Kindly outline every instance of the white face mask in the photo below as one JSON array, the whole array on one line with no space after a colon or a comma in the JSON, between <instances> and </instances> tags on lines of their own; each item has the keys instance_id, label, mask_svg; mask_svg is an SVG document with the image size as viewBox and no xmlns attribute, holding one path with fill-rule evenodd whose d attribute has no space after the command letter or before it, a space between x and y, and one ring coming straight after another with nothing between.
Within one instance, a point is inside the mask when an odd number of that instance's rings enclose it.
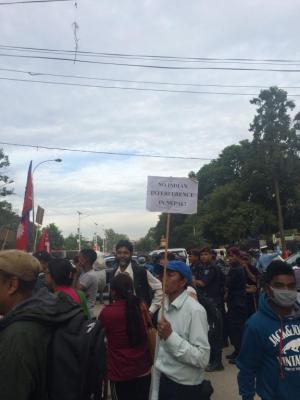
<instances>
[{"instance_id":1,"label":"white face mask","mask_svg":"<svg viewBox=\"0 0 300 400\"><path fill-rule=\"evenodd\" d=\"M287 308L291 307L296 303L297 299L297 291L295 290L277 289L270 286L272 294L272 299L274 303L282 307L287 307Z\"/></svg>"}]
</instances>

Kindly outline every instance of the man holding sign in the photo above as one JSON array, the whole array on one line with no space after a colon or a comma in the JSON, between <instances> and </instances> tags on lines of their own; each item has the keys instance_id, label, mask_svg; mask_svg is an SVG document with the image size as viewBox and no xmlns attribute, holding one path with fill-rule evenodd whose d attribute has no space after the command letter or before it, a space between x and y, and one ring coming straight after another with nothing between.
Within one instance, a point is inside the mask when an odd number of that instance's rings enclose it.
<instances>
[{"instance_id":1,"label":"man holding sign","mask_svg":"<svg viewBox=\"0 0 300 400\"><path fill-rule=\"evenodd\" d=\"M153 380L151 400L207 400L212 392L212 388L209 382L203 379L205 369L209 361L210 349L208 341L208 324L205 310L197 301L188 295L186 288L192 281L192 275L189 267L181 261L170 261L167 266L165 291L167 296L165 303L165 312L163 317L160 311L158 326L158 340L153 372Z\"/></svg>"},{"instance_id":2,"label":"man holding sign","mask_svg":"<svg viewBox=\"0 0 300 400\"><path fill-rule=\"evenodd\" d=\"M167 262L167 253L169 238L170 214L193 214L197 212L198 192L198 182L193 179L185 178L161 177L149 176L147 191L147 210L167 213L166 240L163 285L163 300L158 319L158 340L154 364L151 396L151 400L208 400L213 390L209 382L203 380L204 371L209 361L210 349L208 341L208 326L206 313L203 307L187 293L187 286L192 283L192 274L190 268L184 263L176 260Z\"/></svg>"}]
</instances>

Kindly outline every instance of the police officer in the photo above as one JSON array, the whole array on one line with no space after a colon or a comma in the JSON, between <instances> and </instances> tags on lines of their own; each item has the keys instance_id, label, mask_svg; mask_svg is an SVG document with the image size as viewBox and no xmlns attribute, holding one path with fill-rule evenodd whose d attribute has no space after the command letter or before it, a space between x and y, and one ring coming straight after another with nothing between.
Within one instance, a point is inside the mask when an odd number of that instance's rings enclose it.
<instances>
[{"instance_id":1,"label":"police officer","mask_svg":"<svg viewBox=\"0 0 300 400\"><path fill-rule=\"evenodd\" d=\"M242 339L244 324L247 318L246 297L246 275L244 270L240 263L240 250L236 247L231 247L228 252L229 257L230 269L226 279L225 291L226 290L225 296L227 303L227 320L230 340L232 345L234 346L234 352L230 355L227 356L230 363L235 364L235 360L240 351Z\"/></svg>"},{"instance_id":2,"label":"police officer","mask_svg":"<svg viewBox=\"0 0 300 400\"><path fill-rule=\"evenodd\" d=\"M219 371L224 369L222 362L222 316L221 314L223 298L223 287L222 273L213 261L211 247L205 246L199 250L200 262L194 270L194 283L200 296L205 295L215 308L217 324L214 323L214 330L210 330L212 334L210 338L211 351L210 362L206 370L208 372Z\"/></svg>"},{"instance_id":3,"label":"police officer","mask_svg":"<svg viewBox=\"0 0 300 400\"><path fill-rule=\"evenodd\" d=\"M199 250L200 259L200 263L196 269L194 274L195 280L195 285L211 299L217 306L222 303L221 280L221 275L219 270L215 264L212 260L212 252L210 248L206 246Z\"/></svg>"}]
</instances>

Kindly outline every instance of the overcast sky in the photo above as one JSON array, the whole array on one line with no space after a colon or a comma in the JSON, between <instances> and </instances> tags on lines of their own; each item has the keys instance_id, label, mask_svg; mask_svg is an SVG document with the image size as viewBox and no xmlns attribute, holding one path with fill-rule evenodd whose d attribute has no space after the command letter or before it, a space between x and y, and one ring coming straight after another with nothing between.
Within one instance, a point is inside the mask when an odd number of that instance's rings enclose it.
<instances>
[{"instance_id":1,"label":"overcast sky","mask_svg":"<svg viewBox=\"0 0 300 400\"><path fill-rule=\"evenodd\" d=\"M77 9L72 2L59 2L0 6L0 45L67 50L75 50L73 21L77 23L78 51L185 57L237 58L300 60L300 47L299 0L226 0L221 1L185 0L77 0ZM155 92L54 85L0 79L0 141L54 147L113 152L211 158L217 157L224 147L252 137L248 129L256 109L248 103L252 96ZM192 170L197 171L206 161L196 160L177 160L104 155L26 148L0 144L10 159L9 175L13 180L14 195L7 198L19 214L22 207L27 170L31 159L34 166L47 159L63 158L63 163L45 163L36 170L34 177L36 203L46 208L45 223L55 222L65 235L76 232L78 219L76 211L82 212L82 236L91 237L96 222L100 228L111 228L120 233L127 233L133 240L142 237L157 221L157 214L145 210L147 175L186 176ZM16 57L11 55L42 55L2 48L0 50L0 78L27 79L95 85L237 93L259 93L259 88L225 88L142 84L32 75L35 72L109 79L197 84L280 86L299 86L299 73L186 69L181 70L133 67ZM114 58L87 57L79 54L77 59L110 62L193 67L206 66L249 67L247 64L214 64L171 62L164 60L133 60ZM300 69L300 62L296 65L271 65L271 69ZM9 69L32 72L28 74L2 70ZM288 89L290 94L300 94L300 89ZM266 64L255 64L250 67L267 68ZM300 98L292 97L296 102L300 103Z\"/></svg>"}]
</instances>

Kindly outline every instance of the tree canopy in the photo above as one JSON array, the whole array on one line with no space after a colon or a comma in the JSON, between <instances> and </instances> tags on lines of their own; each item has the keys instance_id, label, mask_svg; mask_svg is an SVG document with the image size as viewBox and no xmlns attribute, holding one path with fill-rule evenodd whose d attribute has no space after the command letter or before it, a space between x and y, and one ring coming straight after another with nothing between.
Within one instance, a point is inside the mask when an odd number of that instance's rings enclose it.
<instances>
[{"instance_id":1,"label":"tree canopy","mask_svg":"<svg viewBox=\"0 0 300 400\"><path fill-rule=\"evenodd\" d=\"M51 247L51 249L56 250L58 250L63 249L64 245L64 239L62 233L59 229L54 223L50 223L46 228L48 231L49 239Z\"/></svg>"},{"instance_id":2,"label":"tree canopy","mask_svg":"<svg viewBox=\"0 0 300 400\"><path fill-rule=\"evenodd\" d=\"M198 211L196 215L187 216L181 215L172 215L170 230L171 230L170 246L193 246L209 242L215 246L235 243L269 236L278 231L278 207L276 193L276 184L278 191L280 203L285 229L292 229L298 227L300 223L300 160L299 156L300 146L300 112L293 119L291 113L295 107L294 101L288 100L287 92L276 87L272 87L267 90L262 90L257 98L252 99L250 103L256 106L256 112L249 129L253 134L252 140L245 140L224 148L218 158L205 165L196 172L191 171L190 176L196 177L199 183L198 204ZM161 215L152 235L158 245L161 236L165 234L166 216Z\"/></svg>"},{"instance_id":3,"label":"tree canopy","mask_svg":"<svg viewBox=\"0 0 300 400\"><path fill-rule=\"evenodd\" d=\"M105 248L107 252L113 252L115 249L116 244L121 240L129 240L128 236L125 234L121 234L117 233L112 229L106 229L105 232Z\"/></svg>"},{"instance_id":4,"label":"tree canopy","mask_svg":"<svg viewBox=\"0 0 300 400\"><path fill-rule=\"evenodd\" d=\"M0 235L1 247L4 240L5 242L5 238L9 237L8 242L6 239L5 247L15 247L12 238L11 240L12 235L7 236L7 229L11 232L16 232L20 218L17 215L13 210L11 204L5 200L0 200ZM9 161L8 156L4 154L3 149L0 149L0 199L10 195L13 193L13 189L9 189L9 185L14 182L7 174L7 168L10 164Z\"/></svg>"},{"instance_id":5,"label":"tree canopy","mask_svg":"<svg viewBox=\"0 0 300 400\"><path fill-rule=\"evenodd\" d=\"M13 191L7 187L9 184L13 183L13 180L9 178L9 177L6 173L6 168L10 165L9 161L8 156L4 154L3 149L0 149L0 196L3 197L12 194Z\"/></svg>"}]
</instances>

